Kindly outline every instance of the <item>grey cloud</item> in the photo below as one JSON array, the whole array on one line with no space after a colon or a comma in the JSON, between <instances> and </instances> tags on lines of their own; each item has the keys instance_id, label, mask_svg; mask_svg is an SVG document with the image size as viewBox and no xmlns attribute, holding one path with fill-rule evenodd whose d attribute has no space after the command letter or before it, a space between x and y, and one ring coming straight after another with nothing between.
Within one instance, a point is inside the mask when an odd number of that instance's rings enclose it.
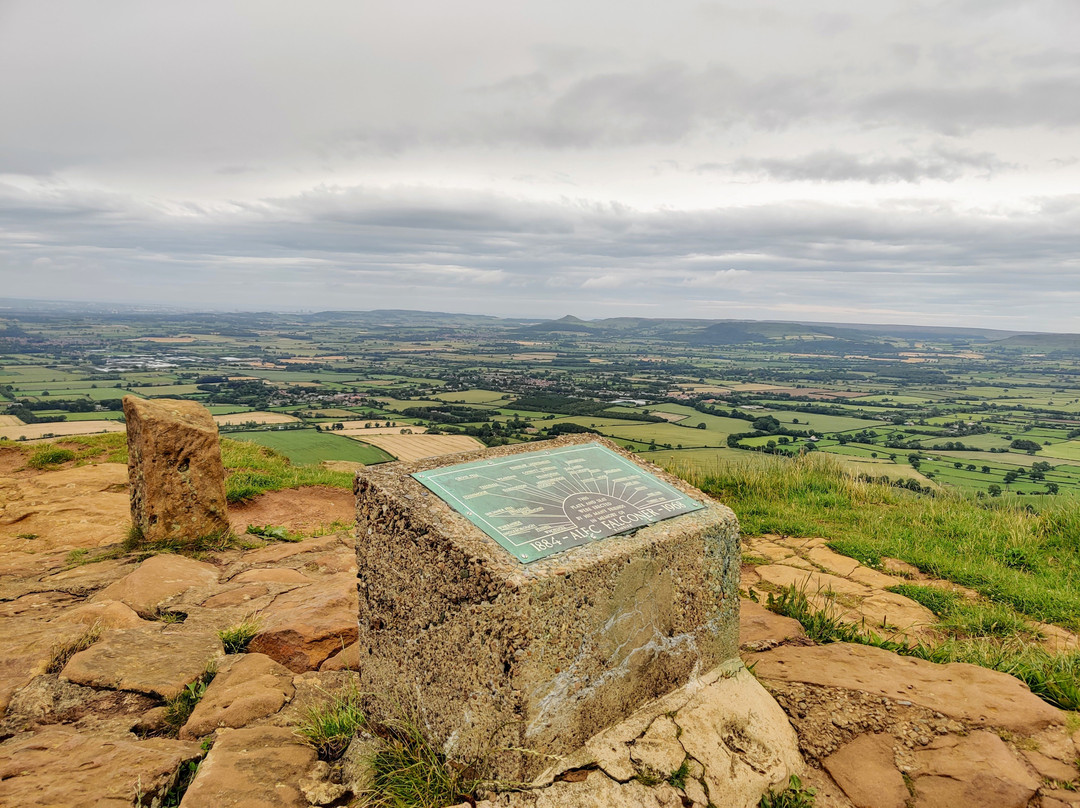
<instances>
[{"instance_id":1,"label":"grey cloud","mask_svg":"<svg viewBox=\"0 0 1080 808\"><path fill-rule=\"evenodd\" d=\"M739 173L752 174L780 181L839 182L860 181L874 184L903 182L916 183L922 180L936 180L953 181L973 172L986 178L998 171L1016 167L999 159L990 152L972 153L955 149L939 148L927 153L895 157L856 155L835 150L826 150L795 157L749 158L738 160L729 166L718 164L703 164L696 169L700 172L732 170Z\"/></svg>"},{"instance_id":2,"label":"grey cloud","mask_svg":"<svg viewBox=\"0 0 1080 808\"><path fill-rule=\"evenodd\" d=\"M694 211L647 211L568 200L544 205L493 195L414 188L398 192L325 189L219 212L190 205L185 215L125 203L121 197L90 203L77 195L62 205L69 217L61 230L15 245L0 241L0 256L13 268L47 257L49 268L19 279L28 296L61 282L65 289L165 288L178 287L176 301L211 287L220 298L315 306L330 282L341 290L335 305L371 307L370 300L400 300L403 292L432 308L455 299L475 310L528 314L531 299L562 287L576 303L612 306L644 300L660 313L690 310L720 293L745 306L761 308L795 297L804 306L874 306L884 284L890 287L890 305L906 307L916 319L947 304L974 317L985 301L1006 298L1022 308L1035 305L1033 292L1048 286L1080 289L1074 258L1080 199L1048 198L1036 212L1007 216L958 212L942 202L912 200L874 209L802 203ZM0 195L0 227L15 230L33 216L33 203ZM89 266L109 265L108 281L81 279ZM54 196L41 205L53 211L60 203Z\"/></svg>"}]
</instances>

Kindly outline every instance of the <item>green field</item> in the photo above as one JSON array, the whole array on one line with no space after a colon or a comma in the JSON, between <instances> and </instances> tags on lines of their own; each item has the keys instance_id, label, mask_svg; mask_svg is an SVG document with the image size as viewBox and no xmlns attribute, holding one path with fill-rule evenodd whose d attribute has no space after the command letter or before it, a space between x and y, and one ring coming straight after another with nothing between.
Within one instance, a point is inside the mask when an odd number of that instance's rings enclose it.
<instances>
[{"instance_id":1,"label":"green field","mask_svg":"<svg viewBox=\"0 0 1080 808\"><path fill-rule=\"evenodd\" d=\"M358 442L346 437L316 431L312 429L293 430L262 430L229 433L228 437L235 440L252 442L269 447L287 456L295 464L313 464L328 460L342 460L358 462L370 465L391 461L392 457L376 447Z\"/></svg>"}]
</instances>

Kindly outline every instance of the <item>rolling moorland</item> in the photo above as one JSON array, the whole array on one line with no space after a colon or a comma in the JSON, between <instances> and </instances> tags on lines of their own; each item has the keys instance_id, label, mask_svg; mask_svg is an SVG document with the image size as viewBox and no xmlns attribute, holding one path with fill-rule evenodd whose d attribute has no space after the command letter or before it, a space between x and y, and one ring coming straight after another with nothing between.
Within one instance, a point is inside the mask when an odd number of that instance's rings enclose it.
<instances>
[{"instance_id":1,"label":"rolling moorland","mask_svg":"<svg viewBox=\"0 0 1080 808\"><path fill-rule=\"evenodd\" d=\"M0 308L0 448L20 454L27 469L47 470L126 460L119 398L126 395L192 398L208 406L220 425L229 501L242 504L268 491L307 485L349 487L351 463L377 463L582 431L602 434L691 481L735 510L744 534L743 594L801 622L812 641L867 644L934 662L965 661L1016 675L1046 702L1072 712L1080 708L1080 381L1080 337L933 328L656 320L534 321L409 312L325 313L309 315L67 311ZM807 573L802 585L787 585L768 569L784 537L803 537L897 578L887 597L911 600L925 612L918 631L899 629L894 608L879 616ZM72 568L116 557L123 549L74 549L65 562ZM26 531L12 538L33 546L38 537Z\"/></svg>"}]
</instances>

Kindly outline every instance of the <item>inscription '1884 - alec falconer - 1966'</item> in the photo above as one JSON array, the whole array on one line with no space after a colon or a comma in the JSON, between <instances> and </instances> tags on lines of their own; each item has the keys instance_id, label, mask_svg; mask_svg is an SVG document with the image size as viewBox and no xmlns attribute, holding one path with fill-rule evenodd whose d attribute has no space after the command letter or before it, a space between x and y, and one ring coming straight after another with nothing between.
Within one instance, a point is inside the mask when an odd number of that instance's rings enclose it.
<instances>
[{"instance_id":1,"label":"inscription '1884 - alec falconer - 1966'","mask_svg":"<svg viewBox=\"0 0 1080 808\"><path fill-rule=\"evenodd\" d=\"M700 509L704 506L606 447L592 443L480 461L417 473L413 476L525 564L571 548Z\"/></svg>"}]
</instances>

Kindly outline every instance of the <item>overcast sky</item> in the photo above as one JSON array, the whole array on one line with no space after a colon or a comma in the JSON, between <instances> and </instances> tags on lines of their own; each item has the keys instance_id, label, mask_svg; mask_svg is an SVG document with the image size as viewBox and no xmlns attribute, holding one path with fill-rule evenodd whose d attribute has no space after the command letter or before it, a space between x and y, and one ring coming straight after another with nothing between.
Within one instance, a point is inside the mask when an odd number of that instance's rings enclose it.
<instances>
[{"instance_id":1,"label":"overcast sky","mask_svg":"<svg viewBox=\"0 0 1080 808\"><path fill-rule=\"evenodd\" d=\"M719 2L604 0L369 2L0 0L0 296L175 304L228 309L422 309L508 315L601 317L623 315L912 323L1080 331L1080 2L1073 0L726 0Z\"/></svg>"}]
</instances>

